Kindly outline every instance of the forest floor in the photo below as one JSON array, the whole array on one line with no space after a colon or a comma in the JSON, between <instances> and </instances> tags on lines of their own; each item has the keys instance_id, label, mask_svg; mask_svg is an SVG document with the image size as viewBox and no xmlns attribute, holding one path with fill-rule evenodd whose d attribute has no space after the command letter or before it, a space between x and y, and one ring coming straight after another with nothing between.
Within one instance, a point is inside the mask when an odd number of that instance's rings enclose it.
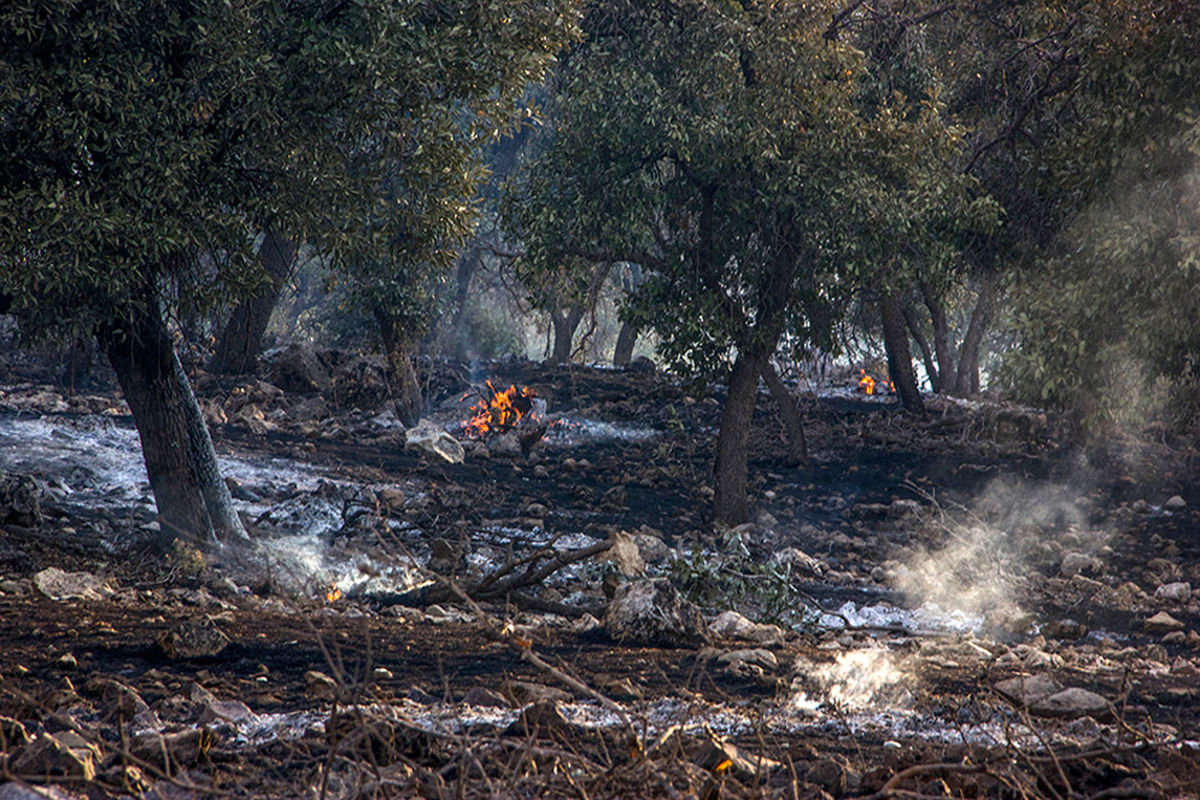
<instances>
[{"instance_id":1,"label":"forest floor","mask_svg":"<svg viewBox=\"0 0 1200 800\"><path fill-rule=\"evenodd\" d=\"M434 369L431 419L465 442L461 465L406 447L403 426L377 408L353 407L336 378L324 394L285 391L265 382L194 377L218 452L254 544L226 546L203 559L187 548L156 554L154 510L129 414L112 387L65 395L32 360L11 357L0 379L0 798L380 797L781 798L872 797L1184 798L1200 796L1200 485L1195 444L1148 432L1086 452L1065 445L1052 417L1003 404L934 402L922 419L852 385L799 392L811 460L791 467L777 412L764 391L755 415L750 466L753 522L728 531L711 524L712 447L721 406L652 371L543 367L517 361ZM458 426L483 379L530 386L548 403L548 434L527 454L505 442L467 440ZM701 610L701 628L667 595L662 629L624 640L612 599L651 579L667 579Z\"/></svg>"}]
</instances>

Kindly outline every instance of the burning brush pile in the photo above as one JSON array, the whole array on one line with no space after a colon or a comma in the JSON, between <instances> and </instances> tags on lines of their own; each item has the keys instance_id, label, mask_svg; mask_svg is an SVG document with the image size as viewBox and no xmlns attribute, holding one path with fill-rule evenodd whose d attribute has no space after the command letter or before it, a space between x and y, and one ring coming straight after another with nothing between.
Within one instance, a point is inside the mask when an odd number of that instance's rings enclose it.
<instances>
[{"instance_id":1,"label":"burning brush pile","mask_svg":"<svg viewBox=\"0 0 1200 800\"><path fill-rule=\"evenodd\" d=\"M460 435L470 440L487 441L491 450L518 449L525 455L545 436L549 423L546 413L546 401L538 396L533 389L527 386L519 389L514 385L500 391L489 379L485 384L485 388L478 391L479 400L470 407L470 418L461 423Z\"/></svg>"}]
</instances>

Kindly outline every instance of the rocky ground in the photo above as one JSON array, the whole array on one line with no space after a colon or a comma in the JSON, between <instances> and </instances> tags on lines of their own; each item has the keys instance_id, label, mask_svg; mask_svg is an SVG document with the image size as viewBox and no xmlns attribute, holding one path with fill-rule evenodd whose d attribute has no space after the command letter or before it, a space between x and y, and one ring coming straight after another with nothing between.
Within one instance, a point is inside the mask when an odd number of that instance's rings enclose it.
<instances>
[{"instance_id":1,"label":"rocky ground","mask_svg":"<svg viewBox=\"0 0 1200 800\"><path fill-rule=\"evenodd\" d=\"M711 447L720 406L647 369L542 368L523 362L429 366L427 393L435 405L422 444L385 409L386 391L378 361L299 348L273 353L256 380L193 377L252 544L154 553L157 522L127 410L101 374L95 387L69 395L54 385L44 359L10 353L0 374L0 775L0 800L39 797L800 797L1197 797L1200 781L1200 493L1194 444L1152 432L1084 454L1064 445L1053 418L1001 404L940 404L919 420L853 386L799 387L811 463L791 468L776 411L764 392L755 420L751 469L755 522L728 531L711 525ZM460 426L485 379L531 386L546 403L546 430L472 439Z\"/></svg>"}]
</instances>

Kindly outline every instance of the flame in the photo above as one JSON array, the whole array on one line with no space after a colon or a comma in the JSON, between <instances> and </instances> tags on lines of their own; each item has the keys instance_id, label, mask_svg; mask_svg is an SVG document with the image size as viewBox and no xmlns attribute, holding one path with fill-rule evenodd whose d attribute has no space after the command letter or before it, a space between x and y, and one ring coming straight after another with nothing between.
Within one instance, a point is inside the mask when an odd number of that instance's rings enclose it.
<instances>
[{"instance_id":1,"label":"flame","mask_svg":"<svg viewBox=\"0 0 1200 800\"><path fill-rule=\"evenodd\" d=\"M522 418L533 410L532 398L536 395L530 387L523 387L519 390L513 385L502 391L497 390L490 380L485 383L491 399L481 393L481 401L471 407L472 416L463 426L464 433L470 438L479 438L488 433L505 431L513 427Z\"/></svg>"},{"instance_id":2,"label":"flame","mask_svg":"<svg viewBox=\"0 0 1200 800\"><path fill-rule=\"evenodd\" d=\"M331 584L330 590L326 593L325 598L328 603L333 603L342 597L342 591L335 582Z\"/></svg>"},{"instance_id":3,"label":"flame","mask_svg":"<svg viewBox=\"0 0 1200 800\"><path fill-rule=\"evenodd\" d=\"M874 395L878 389L881 392L887 392L891 393L895 391L894 383L889 380L885 379L878 381L869 374L864 369L860 369L860 378L858 382L859 387L868 395Z\"/></svg>"}]
</instances>

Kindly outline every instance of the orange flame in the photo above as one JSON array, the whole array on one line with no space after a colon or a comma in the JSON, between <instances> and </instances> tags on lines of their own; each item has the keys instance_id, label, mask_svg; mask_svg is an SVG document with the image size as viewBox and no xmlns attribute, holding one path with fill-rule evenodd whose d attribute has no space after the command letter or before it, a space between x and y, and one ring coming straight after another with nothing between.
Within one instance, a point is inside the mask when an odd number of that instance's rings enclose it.
<instances>
[{"instance_id":1,"label":"orange flame","mask_svg":"<svg viewBox=\"0 0 1200 800\"><path fill-rule=\"evenodd\" d=\"M861 376L858 382L859 387L868 395L873 395L875 391L876 382L874 378L865 372L865 370L860 369L860 374Z\"/></svg>"},{"instance_id":2,"label":"orange flame","mask_svg":"<svg viewBox=\"0 0 1200 800\"><path fill-rule=\"evenodd\" d=\"M491 395L490 399L481 395L481 401L471 407L472 416L463 426L465 434L471 438L479 438L490 432L502 432L511 428L522 418L531 412L533 407L532 398L536 395L530 387L524 387L519 390L513 385L502 391L497 390L490 380L485 383Z\"/></svg>"},{"instance_id":3,"label":"orange flame","mask_svg":"<svg viewBox=\"0 0 1200 800\"><path fill-rule=\"evenodd\" d=\"M330 589L325 595L327 603L333 603L342 597L342 592L336 583L332 583Z\"/></svg>"}]
</instances>

